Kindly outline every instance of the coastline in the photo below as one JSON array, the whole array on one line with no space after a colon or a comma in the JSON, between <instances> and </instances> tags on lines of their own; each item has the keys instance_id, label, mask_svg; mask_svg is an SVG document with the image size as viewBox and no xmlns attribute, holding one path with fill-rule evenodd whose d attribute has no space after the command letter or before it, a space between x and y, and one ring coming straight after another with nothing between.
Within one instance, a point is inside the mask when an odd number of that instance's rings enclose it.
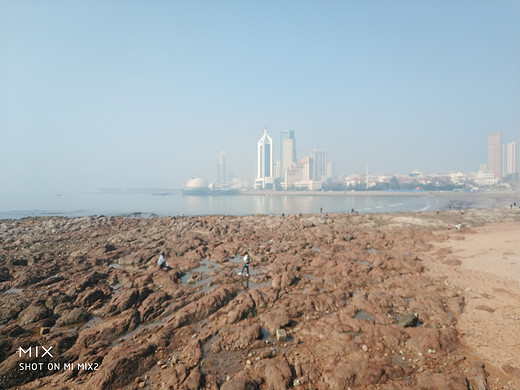
<instances>
[{"instance_id":1,"label":"coastline","mask_svg":"<svg viewBox=\"0 0 520 390\"><path fill-rule=\"evenodd\" d=\"M283 196L332 196L349 197L378 196L399 196L422 197L426 196L435 197L445 197L462 198L466 197L481 198L494 198L517 199L520 201L520 191L513 190L509 191L474 192L446 191L264 191L242 191L238 194L247 196L256 195Z\"/></svg>"},{"instance_id":2,"label":"coastline","mask_svg":"<svg viewBox=\"0 0 520 390\"><path fill-rule=\"evenodd\" d=\"M187 196L177 193L157 197L156 192L144 193L69 193L11 197L1 204L0 219L17 219L35 216L55 216L124 215L142 216L219 215L251 215L264 214L268 215L310 214L319 212L338 213L349 211L353 209L361 213L372 213L435 210L507 207L515 203L520 204L520 191L512 191L478 193L474 192L376 192L372 191L350 192L302 192L298 191L286 192L269 192L252 191L228 196L221 195Z\"/></svg>"}]
</instances>

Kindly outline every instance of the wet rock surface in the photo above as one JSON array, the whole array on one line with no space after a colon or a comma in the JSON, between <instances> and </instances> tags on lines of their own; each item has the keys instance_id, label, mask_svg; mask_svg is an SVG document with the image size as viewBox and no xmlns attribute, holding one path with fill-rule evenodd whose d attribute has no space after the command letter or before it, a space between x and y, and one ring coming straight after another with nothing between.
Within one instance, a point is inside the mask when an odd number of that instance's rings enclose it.
<instances>
[{"instance_id":1,"label":"wet rock surface","mask_svg":"<svg viewBox=\"0 0 520 390\"><path fill-rule=\"evenodd\" d=\"M518 211L496 209L492 210L467 210L463 217L458 212L357 215L253 216L237 217L215 216L196 218L55 217L0 221L0 388L99 389L141 388L158 389L457 389L493 389L485 364L476 361L462 343L456 328L457 316L464 311L464 295L426 274L421 254L430 249L432 241L441 239L431 233L460 223L467 230L484 223L519 219ZM251 277L237 275L244 252L251 253ZM165 252L171 269L164 271L157 267L159 253ZM52 356L35 356L34 346L52 347ZM44 363L43 369L20 370L20 363ZM520 368L509 366L504 369L516 382ZM32 357L18 351L32 347ZM49 369L48 363L62 364L59 369ZM72 369L63 369L66 363L74 364Z\"/></svg>"}]
</instances>

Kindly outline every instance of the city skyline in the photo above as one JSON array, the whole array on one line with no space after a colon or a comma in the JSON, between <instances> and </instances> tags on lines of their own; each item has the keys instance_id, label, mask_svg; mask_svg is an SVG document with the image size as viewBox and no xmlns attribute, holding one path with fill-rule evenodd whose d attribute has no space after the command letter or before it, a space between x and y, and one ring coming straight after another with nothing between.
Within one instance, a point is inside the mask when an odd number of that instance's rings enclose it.
<instances>
[{"instance_id":1,"label":"city skyline","mask_svg":"<svg viewBox=\"0 0 520 390\"><path fill-rule=\"evenodd\" d=\"M86 191L98 188L180 188L187 178L198 175L218 182L214 155L225 149L225 176L236 176L251 183L255 180L256 144L265 123L277 144L280 131L294 131L298 140L287 142L290 159L299 161L319 146L325 150L337 174L371 171L384 173L476 171L487 158L486 136L500 130L505 145L519 141L520 107L520 3L485 1L440 2L436 1L348 2L196 2L56 1L8 0L0 2L0 199L4 193Z\"/></svg>"},{"instance_id":2,"label":"city skyline","mask_svg":"<svg viewBox=\"0 0 520 390\"><path fill-rule=\"evenodd\" d=\"M328 162L327 153L320 147L315 147L310 154L297 160L295 147L296 139L294 130L280 130L280 145L276 144L265 128L263 134L257 143L257 150L256 177L253 188L263 190L282 190L295 189L320 190L325 183L331 184L333 180L349 182L351 178L346 174L333 175L332 162ZM464 174L475 174L477 184L484 185L499 184L505 176L516 175L519 170L517 159L516 141L504 143L501 131L487 135L487 161L481 163L478 171L465 172ZM364 173L367 190L369 177L373 177L404 176L416 177L425 173L416 169L405 172L368 172L368 165ZM217 155L217 185L224 184L224 188L228 188L232 178L225 180L218 179L224 162L223 151ZM456 182L461 177L462 171L444 172L454 177ZM247 181L240 180L240 185L235 184L235 188L245 188ZM364 174L352 172L350 176L357 177ZM439 175L439 172L431 172L427 174ZM278 151L279 160L274 158ZM518 180L518 177L513 176L513 180ZM283 161L290 159L289 163Z\"/></svg>"}]
</instances>

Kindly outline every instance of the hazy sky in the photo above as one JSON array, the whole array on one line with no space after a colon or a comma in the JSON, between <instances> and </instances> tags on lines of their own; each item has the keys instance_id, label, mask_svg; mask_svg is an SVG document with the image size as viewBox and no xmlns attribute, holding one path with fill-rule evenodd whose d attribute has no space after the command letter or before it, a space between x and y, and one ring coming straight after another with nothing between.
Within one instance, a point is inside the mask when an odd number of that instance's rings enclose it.
<instances>
[{"instance_id":1,"label":"hazy sky","mask_svg":"<svg viewBox=\"0 0 520 390\"><path fill-rule=\"evenodd\" d=\"M180 187L189 176L200 175L212 182L216 177L216 154L226 149L228 171L250 181L255 176L256 144L265 129L277 143L281 130L294 129L298 159L310 154L314 146L325 148L338 173L364 172L366 164L373 173L407 173L416 168L425 172L476 171L486 159L488 134L501 130L505 142L520 140L520 1L461 1L157 1L48 1L0 0L0 192L88 190L105 187Z\"/></svg>"}]
</instances>

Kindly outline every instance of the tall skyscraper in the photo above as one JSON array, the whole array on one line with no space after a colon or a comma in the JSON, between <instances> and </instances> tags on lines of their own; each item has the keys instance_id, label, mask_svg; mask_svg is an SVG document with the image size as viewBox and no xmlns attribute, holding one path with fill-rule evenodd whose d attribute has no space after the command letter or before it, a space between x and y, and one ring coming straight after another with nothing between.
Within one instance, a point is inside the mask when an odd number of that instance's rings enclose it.
<instances>
[{"instance_id":1,"label":"tall skyscraper","mask_svg":"<svg viewBox=\"0 0 520 390\"><path fill-rule=\"evenodd\" d=\"M503 155L502 136L502 132L496 132L488 135L488 167L494 174L496 179L500 181L503 176Z\"/></svg>"},{"instance_id":2,"label":"tall skyscraper","mask_svg":"<svg viewBox=\"0 0 520 390\"><path fill-rule=\"evenodd\" d=\"M516 155L517 153L516 142L511 142L507 144L507 171L506 171L508 175L516 174L517 172L517 159Z\"/></svg>"},{"instance_id":3,"label":"tall skyscraper","mask_svg":"<svg viewBox=\"0 0 520 390\"><path fill-rule=\"evenodd\" d=\"M225 153L223 150L222 152L217 154L217 184L225 184L227 179L226 178L226 170Z\"/></svg>"},{"instance_id":4,"label":"tall skyscraper","mask_svg":"<svg viewBox=\"0 0 520 390\"><path fill-rule=\"evenodd\" d=\"M313 150L312 160L313 162L313 173L312 180L319 181L324 180L327 175L327 160L326 153L323 149L318 147Z\"/></svg>"},{"instance_id":5,"label":"tall skyscraper","mask_svg":"<svg viewBox=\"0 0 520 390\"><path fill-rule=\"evenodd\" d=\"M262 137L258 142L257 147L257 176L255 182L255 187L265 189L272 189L273 187L274 180L273 176L274 174L273 170L274 166L273 161L273 142L271 137L267 133L266 128Z\"/></svg>"},{"instance_id":6,"label":"tall skyscraper","mask_svg":"<svg viewBox=\"0 0 520 390\"><path fill-rule=\"evenodd\" d=\"M296 151L294 134L294 130L285 130L281 132L280 155L280 175L282 178L282 180L285 179L285 172L292 162L296 162Z\"/></svg>"}]
</instances>

